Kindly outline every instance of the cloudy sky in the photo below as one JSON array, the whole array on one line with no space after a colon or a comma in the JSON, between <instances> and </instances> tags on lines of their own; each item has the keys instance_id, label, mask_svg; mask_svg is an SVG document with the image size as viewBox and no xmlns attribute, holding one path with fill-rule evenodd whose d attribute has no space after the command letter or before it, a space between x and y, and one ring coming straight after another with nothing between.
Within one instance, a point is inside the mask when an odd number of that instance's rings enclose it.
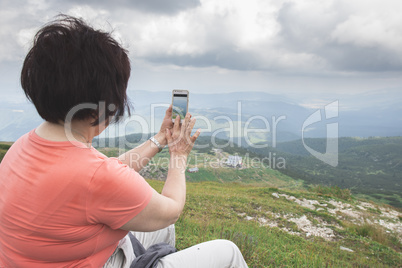
<instances>
[{"instance_id":1,"label":"cloudy sky","mask_svg":"<svg viewBox=\"0 0 402 268\"><path fill-rule=\"evenodd\" d=\"M374 96L372 101L379 100L379 96L393 100L402 100L402 2L398 0L203 0L119 0L113 1L99 0L70 1L54 0L18 0L10 1L0 0L0 95L2 100L12 101L23 98L19 84L19 74L22 62L30 46L34 33L45 23L53 19L56 14L63 13L81 17L94 27L114 32L114 36L129 50L132 67L130 90L170 91L175 88L182 88L199 93L246 91L263 91L297 98L305 105L311 106L347 96L353 101L364 95L365 105L370 105L368 96Z\"/></svg>"}]
</instances>

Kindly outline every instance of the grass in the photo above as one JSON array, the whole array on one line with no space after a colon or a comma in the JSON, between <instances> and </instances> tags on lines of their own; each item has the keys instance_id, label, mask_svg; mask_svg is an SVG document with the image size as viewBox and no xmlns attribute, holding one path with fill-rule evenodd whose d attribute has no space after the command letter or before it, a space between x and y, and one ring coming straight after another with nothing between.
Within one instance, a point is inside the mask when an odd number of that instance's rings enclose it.
<instances>
[{"instance_id":1,"label":"grass","mask_svg":"<svg viewBox=\"0 0 402 268\"><path fill-rule=\"evenodd\" d=\"M0 163L1 161L5 155L8 149L11 147L12 143L10 142L0 142Z\"/></svg>"},{"instance_id":2,"label":"grass","mask_svg":"<svg viewBox=\"0 0 402 268\"><path fill-rule=\"evenodd\" d=\"M305 214L323 219L322 220L339 222L339 220L325 213L308 210L301 210L298 205L283 198L278 199L271 196L273 192L280 192L284 190L272 187L251 186L240 183L225 183L202 181L202 182L187 182L187 201L183 212L176 224L176 247L180 250L198 243L214 239L228 239L237 244L250 268L251 267L401 267L402 261L400 243L396 237L385 233L377 227L341 224L346 227L338 231L342 238L334 241L327 241L319 237L312 237L307 238L290 234L276 227L262 226L256 219L272 213L299 215ZM161 191L164 182L152 180L147 180L156 190ZM316 192L305 192L310 194L310 198L321 198ZM242 213L255 218L252 220L247 220L238 214ZM340 249L340 246L351 248L355 252L348 252Z\"/></svg>"},{"instance_id":3,"label":"grass","mask_svg":"<svg viewBox=\"0 0 402 268\"><path fill-rule=\"evenodd\" d=\"M399 252L401 252L402 250L402 245L401 243L395 235L389 235L384 232L384 230L375 225L367 223L365 223L361 225L349 225L348 228L349 232L357 236L372 239L370 240L375 241L381 244L387 246L394 249Z\"/></svg>"},{"instance_id":4,"label":"grass","mask_svg":"<svg viewBox=\"0 0 402 268\"><path fill-rule=\"evenodd\" d=\"M337 186L329 186L317 185L313 185L309 187L311 191L318 193L319 195L323 195L332 197L336 197L343 200L349 200L351 197L351 191L348 189L342 189Z\"/></svg>"}]
</instances>

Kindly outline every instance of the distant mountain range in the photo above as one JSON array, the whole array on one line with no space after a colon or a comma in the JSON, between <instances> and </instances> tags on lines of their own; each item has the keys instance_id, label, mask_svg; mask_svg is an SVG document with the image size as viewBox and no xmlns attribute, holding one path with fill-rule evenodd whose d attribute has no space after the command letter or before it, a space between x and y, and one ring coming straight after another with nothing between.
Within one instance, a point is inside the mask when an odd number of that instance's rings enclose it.
<instances>
[{"instance_id":1,"label":"distant mountain range","mask_svg":"<svg viewBox=\"0 0 402 268\"><path fill-rule=\"evenodd\" d=\"M363 194L377 200L402 208L402 137L390 137L356 138L345 137L339 138L339 162L336 167L330 166L311 155L306 149L301 139L277 143L275 148L271 146L263 148L241 147L222 139L211 140L210 136L201 136L197 139L194 149L198 154L199 159L209 159L208 154L215 154L217 147L226 153L243 157L248 156L249 159L259 159L267 166L297 180L303 180L305 185L325 185L351 189L354 194ZM125 149L130 149L141 143L141 138L147 139L148 135L144 137L140 134L124 136L125 146L118 149L110 150L115 154L107 156L115 156L123 153ZM307 138L303 141L308 146L319 152L326 152L326 138ZM98 140L102 145L99 149L106 147L117 147L119 143L119 138L104 140ZM109 148L105 152L110 152Z\"/></svg>"},{"instance_id":2,"label":"distant mountain range","mask_svg":"<svg viewBox=\"0 0 402 268\"><path fill-rule=\"evenodd\" d=\"M213 135L220 138L233 139L234 142L239 141L246 135L244 129L249 129L247 140L252 143L265 142L269 143L295 140L303 137L327 137L327 132L326 124L337 124L339 137L401 136L402 132L402 106L394 102L389 105L373 106L369 108L363 108L345 109L340 99L335 105L337 109L329 119L322 106L320 112L316 113L319 108L307 108L296 101L283 96L259 92L236 92L232 93L203 94L190 93L189 109L193 116L198 116L198 122L196 126L202 129L203 135ZM117 126L110 126L103 137L120 136L135 133L143 133L156 132L159 127L167 105L171 103L171 92L167 91L159 92L135 91L129 91L129 97L134 107L134 116ZM37 114L33 105L27 102L13 103L0 102L0 141L14 141L24 134L37 126L43 121ZM323 119L312 123L310 118L314 113ZM303 125L307 120L310 124L303 129ZM251 130L254 129L265 129L265 131Z\"/></svg>"},{"instance_id":3,"label":"distant mountain range","mask_svg":"<svg viewBox=\"0 0 402 268\"><path fill-rule=\"evenodd\" d=\"M366 194L378 199L383 199L388 203L398 207L402 207L402 137L362 138L350 138L344 137L339 139L339 162L337 166L333 167L317 159L310 154L303 145L301 140L292 141L280 143L274 148L257 149L247 148L248 150L261 155L269 156L274 153L277 159L281 157L286 160L286 168L279 171L295 179L302 179L307 184L336 185L342 188L349 188L354 193ZM321 138L309 138L304 141L309 146L317 151L325 152L326 148L326 140Z\"/></svg>"},{"instance_id":4,"label":"distant mountain range","mask_svg":"<svg viewBox=\"0 0 402 268\"><path fill-rule=\"evenodd\" d=\"M17 103L6 103L0 101L0 141L14 141L24 134L28 132L37 126L43 121L37 113L35 108L32 104L27 102L28 101Z\"/></svg>"}]
</instances>

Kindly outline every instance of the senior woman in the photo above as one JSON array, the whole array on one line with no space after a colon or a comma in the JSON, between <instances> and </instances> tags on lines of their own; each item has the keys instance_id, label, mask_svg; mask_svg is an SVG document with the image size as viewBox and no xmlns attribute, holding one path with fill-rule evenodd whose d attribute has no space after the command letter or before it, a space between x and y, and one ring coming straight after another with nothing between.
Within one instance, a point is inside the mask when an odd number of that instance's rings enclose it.
<instances>
[{"instance_id":1,"label":"senior woman","mask_svg":"<svg viewBox=\"0 0 402 268\"><path fill-rule=\"evenodd\" d=\"M21 75L21 83L27 98L33 102L39 114L46 121L16 141L6 154L0 166L0 267L203 267L247 267L239 250L232 242L225 240L209 241L178 252L174 249L174 224L181 213L185 203L185 171L187 158L200 131L191 136L195 121L188 113L181 124L180 117L171 123L171 107L167 109L160 131L150 140L117 158L107 158L91 146L92 139L98 135L112 122L119 120L129 108L126 92L130 71L130 63L126 52L109 34L92 28L80 19L63 15L46 25L36 34L33 46L25 58ZM137 172L165 145L169 145L170 161L167 177L161 194L157 193ZM170 243L170 247L160 242Z\"/></svg>"}]
</instances>

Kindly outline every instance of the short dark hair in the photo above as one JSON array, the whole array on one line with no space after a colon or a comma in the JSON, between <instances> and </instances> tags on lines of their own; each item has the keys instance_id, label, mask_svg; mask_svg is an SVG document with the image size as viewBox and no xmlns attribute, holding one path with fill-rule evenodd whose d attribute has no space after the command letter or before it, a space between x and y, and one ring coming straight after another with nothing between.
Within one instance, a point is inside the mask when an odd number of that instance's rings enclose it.
<instances>
[{"instance_id":1,"label":"short dark hair","mask_svg":"<svg viewBox=\"0 0 402 268\"><path fill-rule=\"evenodd\" d=\"M81 19L61 14L53 21L41 28L35 36L33 44L24 61L21 76L21 84L26 96L35 106L40 116L47 121L57 124L60 120L64 122L70 110L80 104L85 103L95 104L96 109L90 108L81 109L74 114L74 119L87 119L91 117L95 119L92 125L97 125L101 122L98 114L102 113L107 121L110 116L114 116L114 121L118 121L124 115L125 109L130 115L130 104L127 97L126 91L131 69L127 52L109 33L96 30L89 26ZM99 109L99 102L104 102L106 109ZM111 107L115 109L107 109Z\"/></svg>"}]
</instances>

